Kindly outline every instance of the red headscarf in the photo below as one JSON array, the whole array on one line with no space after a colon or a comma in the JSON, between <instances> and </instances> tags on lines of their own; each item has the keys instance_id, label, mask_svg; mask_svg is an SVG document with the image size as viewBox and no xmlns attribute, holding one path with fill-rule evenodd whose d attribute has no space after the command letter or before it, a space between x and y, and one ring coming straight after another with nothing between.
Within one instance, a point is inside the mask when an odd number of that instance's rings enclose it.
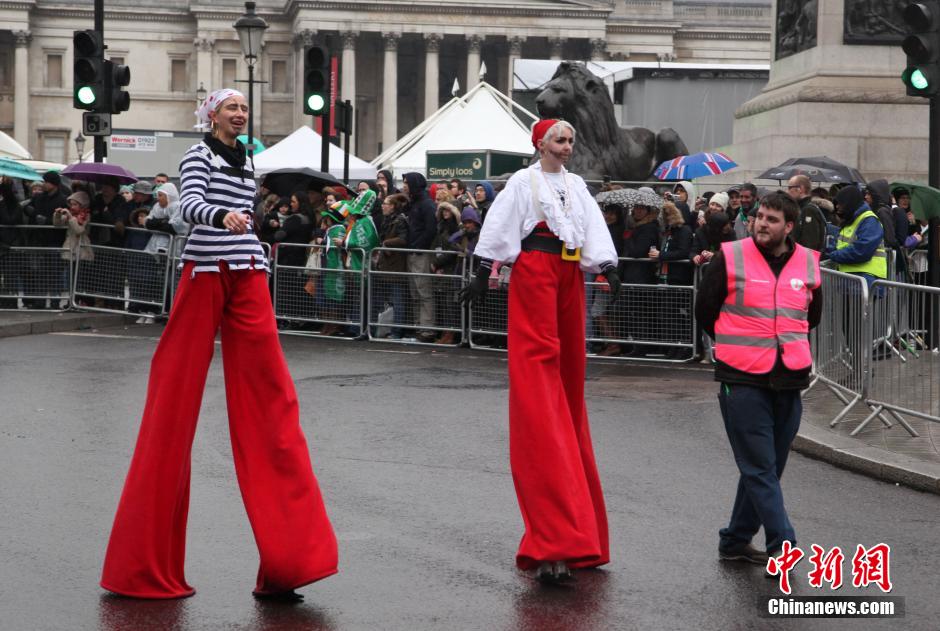
<instances>
[{"instance_id":1,"label":"red headscarf","mask_svg":"<svg viewBox=\"0 0 940 631\"><path fill-rule=\"evenodd\" d=\"M544 119L535 123L532 128L532 143L536 150L538 149L538 142L543 139L548 130L560 121L556 119Z\"/></svg>"}]
</instances>

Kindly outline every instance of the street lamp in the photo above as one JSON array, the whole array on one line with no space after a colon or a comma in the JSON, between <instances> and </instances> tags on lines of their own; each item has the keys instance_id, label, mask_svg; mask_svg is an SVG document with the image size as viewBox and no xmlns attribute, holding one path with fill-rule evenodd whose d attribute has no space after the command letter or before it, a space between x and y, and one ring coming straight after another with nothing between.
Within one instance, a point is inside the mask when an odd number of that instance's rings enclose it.
<instances>
[{"instance_id":1,"label":"street lamp","mask_svg":"<svg viewBox=\"0 0 940 631\"><path fill-rule=\"evenodd\" d=\"M196 90L197 106L201 106L207 97L207 91L204 86L202 82L200 82L199 88Z\"/></svg>"},{"instance_id":2,"label":"street lamp","mask_svg":"<svg viewBox=\"0 0 940 631\"><path fill-rule=\"evenodd\" d=\"M80 130L72 141L74 141L79 160L79 162L83 162L83 155L86 139L82 134Z\"/></svg>"},{"instance_id":3,"label":"street lamp","mask_svg":"<svg viewBox=\"0 0 940 631\"><path fill-rule=\"evenodd\" d=\"M249 157L253 156L254 149L253 122L253 116L254 104L253 99L254 73L254 66L262 49L264 34L269 25L261 18L255 14L256 2L245 2L246 12L235 22L233 26L238 34L243 54L248 65L249 77L247 82L249 87L248 96L249 109L248 124L248 145L247 150Z\"/></svg>"}]
</instances>

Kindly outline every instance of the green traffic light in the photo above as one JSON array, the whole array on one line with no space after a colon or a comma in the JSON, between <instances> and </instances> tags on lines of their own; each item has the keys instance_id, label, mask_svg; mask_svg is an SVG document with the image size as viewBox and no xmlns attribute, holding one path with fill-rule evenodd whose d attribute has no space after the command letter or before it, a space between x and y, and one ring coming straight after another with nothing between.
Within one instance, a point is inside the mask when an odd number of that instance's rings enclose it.
<instances>
[{"instance_id":1,"label":"green traffic light","mask_svg":"<svg viewBox=\"0 0 940 631\"><path fill-rule=\"evenodd\" d=\"M94 91L90 86L84 86L79 88L77 92L77 97L78 101L84 105L89 105L93 104L96 100L96 95Z\"/></svg>"},{"instance_id":2,"label":"green traffic light","mask_svg":"<svg viewBox=\"0 0 940 631\"><path fill-rule=\"evenodd\" d=\"M910 76L910 82L913 87L918 90L926 90L929 86L929 81L921 69L915 69Z\"/></svg>"},{"instance_id":3,"label":"green traffic light","mask_svg":"<svg viewBox=\"0 0 940 631\"><path fill-rule=\"evenodd\" d=\"M325 104L325 100L322 95L318 94L313 94L307 97L307 102L308 108L316 112L321 112L324 108Z\"/></svg>"}]
</instances>

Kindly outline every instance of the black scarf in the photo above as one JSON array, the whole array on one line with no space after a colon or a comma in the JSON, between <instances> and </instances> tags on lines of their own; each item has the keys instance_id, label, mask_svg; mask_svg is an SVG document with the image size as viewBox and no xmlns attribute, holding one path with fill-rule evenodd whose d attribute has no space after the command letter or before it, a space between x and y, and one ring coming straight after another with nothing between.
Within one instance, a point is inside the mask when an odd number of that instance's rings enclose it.
<instances>
[{"instance_id":1,"label":"black scarf","mask_svg":"<svg viewBox=\"0 0 940 631\"><path fill-rule=\"evenodd\" d=\"M220 156L231 166L243 169L246 163L247 157L245 145L236 139L235 148L227 145L207 132L204 136L204 141L212 152Z\"/></svg>"}]
</instances>

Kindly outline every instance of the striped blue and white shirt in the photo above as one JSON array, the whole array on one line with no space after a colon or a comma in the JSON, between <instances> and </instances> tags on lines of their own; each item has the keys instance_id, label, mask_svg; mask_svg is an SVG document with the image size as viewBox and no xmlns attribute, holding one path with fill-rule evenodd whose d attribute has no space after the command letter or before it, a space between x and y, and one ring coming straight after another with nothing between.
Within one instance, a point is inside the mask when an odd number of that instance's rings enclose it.
<instances>
[{"instance_id":1,"label":"striped blue and white shirt","mask_svg":"<svg viewBox=\"0 0 940 631\"><path fill-rule=\"evenodd\" d=\"M222 157L213 153L204 141L189 148L180 163L180 208L183 219L194 226L181 256L182 261L195 261L194 272L219 272L219 261L226 261L230 269L264 269L270 272L264 251L251 225L245 234L234 234L227 230L213 227L213 220L217 214L227 211L239 211L251 216L256 188L250 160L245 166L246 172L238 174L239 168L230 166Z\"/></svg>"}]
</instances>

